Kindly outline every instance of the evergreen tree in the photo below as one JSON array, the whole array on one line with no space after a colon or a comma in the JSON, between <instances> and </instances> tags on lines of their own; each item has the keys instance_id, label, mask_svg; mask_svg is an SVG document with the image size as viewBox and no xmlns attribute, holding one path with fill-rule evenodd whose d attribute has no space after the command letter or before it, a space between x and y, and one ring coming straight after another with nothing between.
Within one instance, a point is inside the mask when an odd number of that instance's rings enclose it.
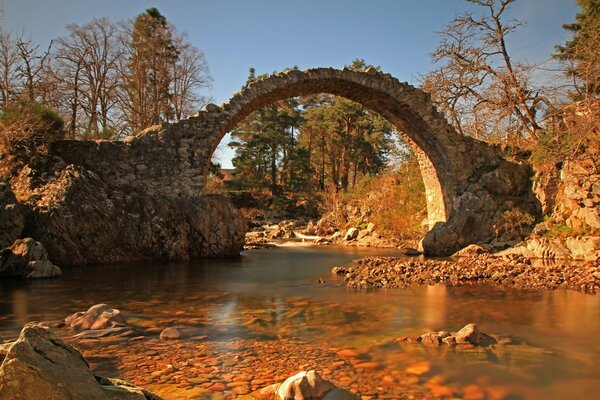
<instances>
[{"instance_id":1,"label":"evergreen tree","mask_svg":"<svg viewBox=\"0 0 600 400\"><path fill-rule=\"evenodd\" d=\"M155 8L150 8L144 13L139 15L134 21L128 46L131 55L127 67L125 90L129 109L127 115L129 115L131 129L135 131L160 122L169 118L171 114L169 85L171 81L170 67L178 61L178 53L174 43L173 29L168 23L165 17Z\"/></svg>"},{"instance_id":2,"label":"evergreen tree","mask_svg":"<svg viewBox=\"0 0 600 400\"><path fill-rule=\"evenodd\" d=\"M581 12L577 14L575 23L567 24L563 25L563 28L573 33L573 39L566 42L564 46L556 46L557 53L555 57L569 64L567 73L577 80L581 81L581 85L576 85L577 95L579 98L600 93L600 54L599 50L600 44L600 0L578 0L577 3L581 8Z\"/></svg>"}]
</instances>

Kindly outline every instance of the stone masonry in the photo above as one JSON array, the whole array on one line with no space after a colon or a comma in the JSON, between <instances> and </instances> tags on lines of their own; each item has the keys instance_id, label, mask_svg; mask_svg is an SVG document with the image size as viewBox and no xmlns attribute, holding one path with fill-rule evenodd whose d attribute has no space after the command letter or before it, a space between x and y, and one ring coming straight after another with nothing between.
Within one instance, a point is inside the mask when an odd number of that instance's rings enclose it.
<instances>
[{"instance_id":1,"label":"stone masonry","mask_svg":"<svg viewBox=\"0 0 600 400\"><path fill-rule=\"evenodd\" d=\"M117 191L131 191L169 198L197 198L203 196L210 159L222 138L250 113L272 102L295 96L322 93L338 95L357 102L385 117L408 139L417 153L425 185L430 229L422 242L424 253L432 255L447 255L468 244L489 240L494 234L492 226L504 210L516 207L535 214L538 209L531 187L528 168L504 159L499 148L457 133L444 117L434 107L428 94L387 74L371 69L363 73L347 69L317 68L303 71L289 70L258 80L234 95L228 102L219 106L211 104L195 115L175 123L166 123L151 127L123 142L113 141L60 141L53 144L51 154L69 163L93 172L102 182Z\"/></svg>"}]
</instances>

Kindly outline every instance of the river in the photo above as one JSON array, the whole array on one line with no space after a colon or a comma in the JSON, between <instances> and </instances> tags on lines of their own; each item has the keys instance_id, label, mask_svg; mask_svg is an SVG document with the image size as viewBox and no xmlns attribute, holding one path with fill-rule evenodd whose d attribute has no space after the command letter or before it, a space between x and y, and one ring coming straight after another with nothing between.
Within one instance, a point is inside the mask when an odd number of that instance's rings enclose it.
<instances>
[{"instance_id":1,"label":"river","mask_svg":"<svg viewBox=\"0 0 600 400\"><path fill-rule=\"evenodd\" d=\"M347 289L341 280L329 273L332 267L366 255L397 255L394 251L335 247L285 246L273 249L248 251L236 260L205 260L190 262L89 266L65 270L62 278L50 280L0 282L0 338L13 339L26 322L57 320L101 302L120 309L144 334L134 339L70 342L80 347L98 373L116 375L150 387L168 399L226 399L273 382L303 368L316 368L339 385L351 389L367 399L435 398L446 395L466 398L543 399L600 398L600 297L571 291L529 291L478 285L458 287L437 286L375 291L358 291ZM484 332L510 338L511 344L485 349L449 349L397 342L397 338L437 330L456 331L468 323L476 323ZM157 338L161 328L180 325L186 333L185 340L165 342ZM226 385L233 380L248 389L235 391Z\"/></svg>"}]
</instances>

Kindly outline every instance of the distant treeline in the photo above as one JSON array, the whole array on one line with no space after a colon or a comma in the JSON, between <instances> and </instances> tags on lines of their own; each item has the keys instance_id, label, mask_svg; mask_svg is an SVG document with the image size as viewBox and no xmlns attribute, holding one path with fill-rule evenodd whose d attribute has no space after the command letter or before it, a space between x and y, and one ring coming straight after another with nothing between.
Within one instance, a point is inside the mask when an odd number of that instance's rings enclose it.
<instances>
[{"instance_id":1,"label":"distant treeline","mask_svg":"<svg viewBox=\"0 0 600 400\"><path fill-rule=\"evenodd\" d=\"M53 40L46 49L24 36L15 36L0 27L0 108L4 109L17 102L35 102L57 110L63 118L66 136L73 138L118 138L163 121L176 120L200 108L205 100L200 91L209 85L210 79L206 62L202 52L188 42L157 9L151 8L134 19L116 23L105 18L97 19L83 25L71 24L67 26L68 35Z\"/></svg>"}]
</instances>

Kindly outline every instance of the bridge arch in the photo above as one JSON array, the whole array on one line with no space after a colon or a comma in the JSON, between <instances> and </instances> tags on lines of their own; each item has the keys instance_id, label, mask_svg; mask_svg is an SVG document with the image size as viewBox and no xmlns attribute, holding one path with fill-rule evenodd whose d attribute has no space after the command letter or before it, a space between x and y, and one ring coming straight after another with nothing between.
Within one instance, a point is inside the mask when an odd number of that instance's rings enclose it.
<instances>
[{"instance_id":1,"label":"bridge arch","mask_svg":"<svg viewBox=\"0 0 600 400\"><path fill-rule=\"evenodd\" d=\"M349 69L317 68L303 71L289 70L266 77L252 83L236 94L220 107L209 106L207 111L221 114L216 119L213 127L214 139L211 145L211 154L215 151L222 138L247 116L254 111L274 102L295 96L326 93L343 97L352 100L381 115L394 125L399 133L406 137L417 155L425 187L429 227L433 228L437 222L446 222L451 216L453 199L462 188L465 178L477 165L465 163L464 154L470 151L474 141L459 134L434 107L428 94L387 74L382 73L372 68L363 73Z\"/></svg>"},{"instance_id":2,"label":"bridge arch","mask_svg":"<svg viewBox=\"0 0 600 400\"><path fill-rule=\"evenodd\" d=\"M241 90L221 106L210 104L203 110L185 120L153 126L123 142L86 142L60 141L53 144L52 153L70 163L80 165L93 172L108 186L117 191L134 191L150 196L194 200L204 196L209 165L213 154L223 137L250 113L276 101L296 96L323 93L341 96L356 102L386 118L408 139L417 154L425 187L430 229L421 243L425 254L447 255L469 244L491 240L495 236L494 225L506 210L518 209L535 214L538 204L531 189L530 172L527 167L505 159L499 148L478 140L460 135L434 107L428 94L387 74L372 69L362 72L346 69L316 68L302 71L289 70L259 79ZM225 222L201 217L205 231L214 230L222 240L230 235ZM218 241L206 241L207 250L202 254L218 254ZM238 245L244 241L239 231L234 230L238 236L234 241Z\"/></svg>"}]
</instances>

